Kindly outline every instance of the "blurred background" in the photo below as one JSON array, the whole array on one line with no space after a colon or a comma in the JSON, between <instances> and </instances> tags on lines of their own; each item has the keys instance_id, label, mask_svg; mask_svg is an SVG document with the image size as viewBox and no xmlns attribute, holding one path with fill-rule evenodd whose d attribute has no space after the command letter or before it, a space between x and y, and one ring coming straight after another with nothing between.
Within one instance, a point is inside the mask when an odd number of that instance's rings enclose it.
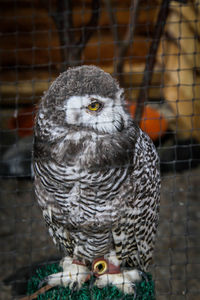
<instances>
[{"instance_id":1,"label":"blurred background","mask_svg":"<svg viewBox=\"0 0 200 300\"><path fill-rule=\"evenodd\" d=\"M153 264L151 270L155 282L157 299L186 299L195 300L200 299L200 241L199 237L200 231L200 64L200 1L196 0L187 1L151 0L46 0L0 0L0 222L0 235L1 241L0 254L0 299L16 299L25 293L27 282L37 265L58 259L60 255L48 234L40 211L34 198L32 179L33 175L31 162L34 116L41 97L55 78L70 66L89 64L97 65L116 77L125 91L128 108L132 116L141 127L153 140L160 156L162 180L160 224Z\"/></svg>"}]
</instances>

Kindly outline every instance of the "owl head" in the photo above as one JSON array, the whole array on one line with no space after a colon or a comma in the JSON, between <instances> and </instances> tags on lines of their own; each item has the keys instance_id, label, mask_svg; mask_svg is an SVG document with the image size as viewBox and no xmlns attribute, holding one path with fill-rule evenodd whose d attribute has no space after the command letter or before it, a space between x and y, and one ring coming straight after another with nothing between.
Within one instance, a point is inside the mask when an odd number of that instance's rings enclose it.
<instances>
[{"instance_id":1,"label":"owl head","mask_svg":"<svg viewBox=\"0 0 200 300\"><path fill-rule=\"evenodd\" d=\"M99 133L112 133L122 131L127 125L130 118L129 114L125 111L123 91L117 82L112 76L96 66L83 66L70 68L59 76L52 84L46 93L41 102L37 118L40 125L43 126L51 128L54 127L54 134L59 127L75 128L87 128Z\"/></svg>"}]
</instances>

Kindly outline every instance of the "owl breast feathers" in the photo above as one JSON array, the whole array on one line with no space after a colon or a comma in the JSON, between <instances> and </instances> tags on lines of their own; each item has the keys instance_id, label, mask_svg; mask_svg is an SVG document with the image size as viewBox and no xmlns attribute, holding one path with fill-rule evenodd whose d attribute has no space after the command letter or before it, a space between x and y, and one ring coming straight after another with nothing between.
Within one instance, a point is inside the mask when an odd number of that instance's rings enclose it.
<instances>
[{"instance_id":1,"label":"owl breast feathers","mask_svg":"<svg viewBox=\"0 0 200 300\"><path fill-rule=\"evenodd\" d=\"M126 110L123 93L116 80L102 70L94 66L82 66L69 69L58 77L53 83L42 99L36 118L35 128L34 153L35 193L51 235L55 243L64 251L66 256L82 261L88 265L92 264L95 258L102 257L114 252L121 266L136 268L145 271L151 261L157 227L160 193L160 180L158 155L152 142L148 136L139 129Z\"/></svg>"}]
</instances>

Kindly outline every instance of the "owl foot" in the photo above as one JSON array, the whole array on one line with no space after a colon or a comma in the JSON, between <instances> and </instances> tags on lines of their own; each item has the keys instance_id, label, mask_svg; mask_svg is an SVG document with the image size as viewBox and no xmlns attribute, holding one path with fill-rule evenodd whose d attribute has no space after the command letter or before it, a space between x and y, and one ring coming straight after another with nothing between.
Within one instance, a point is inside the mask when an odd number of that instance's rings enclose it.
<instances>
[{"instance_id":1,"label":"owl foot","mask_svg":"<svg viewBox=\"0 0 200 300\"><path fill-rule=\"evenodd\" d=\"M107 285L110 284L114 285L120 290L127 294L135 294L135 289L134 282L140 281L141 279L141 277L138 271L139 270L134 269L136 270L124 271L122 273L114 274L105 274L98 277L95 283L95 284L98 288L102 288Z\"/></svg>"},{"instance_id":2,"label":"owl foot","mask_svg":"<svg viewBox=\"0 0 200 300\"><path fill-rule=\"evenodd\" d=\"M91 274L87 267L84 265L79 264L75 263L72 263L72 259L68 257L67 257L62 260L60 264L64 271L47 276L44 280L42 280L39 285L39 288L45 283L51 286L62 286L67 287L67 286L71 289L76 290L80 289L83 283L89 279Z\"/></svg>"}]
</instances>

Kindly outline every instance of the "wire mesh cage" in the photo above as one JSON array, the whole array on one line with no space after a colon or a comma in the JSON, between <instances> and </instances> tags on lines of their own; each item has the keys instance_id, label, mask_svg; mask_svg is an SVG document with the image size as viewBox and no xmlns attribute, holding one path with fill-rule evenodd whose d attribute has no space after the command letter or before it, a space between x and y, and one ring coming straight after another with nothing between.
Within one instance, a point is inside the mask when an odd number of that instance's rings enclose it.
<instances>
[{"instance_id":1,"label":"wire mesh cage","mask_svg":"<svg viewBox=\"0 0 200 300\"><path fill-rule=\"evenodd\" d=\"M28 280L35 274L36 268L60 261L61 254L52 241L35 198L33 190L33 168L32 164L33 130L35 117L41 97L60 73L71 67L86 65L96 65L115 77L125 92L127 109L134 120L152 139L159 155L162 184L161 191L160 219L153 259L150 269L155 285L156 299L185 299L196 300L200 298L200 255L199 235L200 167L200 20L200 2L196 0L187 1L135 0L77 0L51 0L47 1L29 0L1 0L0 21L1 27L0 42L0 108L1 112L0 125L0 175L1 179L0 202L1 267L0 272L1 281L0 299L19 299L27 293ZM64 295L63 300L71 298Z\"/></svg>"}]
</instances>

